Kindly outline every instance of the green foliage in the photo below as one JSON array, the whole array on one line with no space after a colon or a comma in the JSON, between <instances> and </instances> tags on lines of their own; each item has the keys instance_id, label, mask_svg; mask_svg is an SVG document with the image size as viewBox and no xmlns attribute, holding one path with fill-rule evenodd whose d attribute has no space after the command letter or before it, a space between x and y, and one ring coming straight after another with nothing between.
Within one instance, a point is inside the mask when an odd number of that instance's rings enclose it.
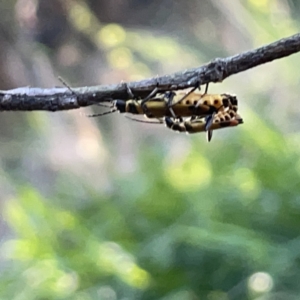
<instances>
[{"instance_id":1,"label":"green foliage","mask_svg":"<svg viewBox=\"0 0 300 300\"><path fill-rule=\"evenodd\" d=\"M268 272L281 290L288 289L299 292L298 278L299 246L298 235L300 202L299 170L294 166L299 164L299 155L295 146L263 121L252 115L253 125L259 132L241 126L231 137L231 142L216 136L213 145L204 144L196 137L189 153L171 159L169 155L164 156L152 150L141 149L140 170L133 174L113 181L113 189L109 196L86 195L93 199L80 208L63 209L64 204L58 205L55 199L46 199L30 186L19 188L18 196L8 201L4 208L5 219L16 234L16 238L5 241L1 249L8 266L0 281L7 287L1 296L13 299L48 299L52 298L75 299L113 299L121 297L141 299L156 299L164 295L169 299L189 299L206 296L210 299L245 299L250 291L247 284L249 276L256 271ZM22 298L11 297L22 293Z\"/></svg>"},{"instance_id":2,"label":"green foliage","mask_svg":"<svg viewBox=\"0 0 300 300\"><path fill-rule=\"evenodd\" d=\"M105 299L221 300L250 299L299 299L300 256L300 193L299 176L300 170L298 104L299 58L295 56L230 78L220 85L212 85L212 92L219 88L223 92L228 88L240 95L240 111L245 123L237 128L216 131L211 143L206 143L203 135L180 135L152 125L132 124L120 116L99 120L99 129L86 118L79 118L78 113L73 119L65 114L28 114L28 119L13 126L5 118L1 119L1 159L0 186L3 191L2 211L4 232L1 244L0 298L17 300L38 299ZM77 42L85 37L103 55L101 80L115 82L124 78L128 80L176 71L191 66L197 66L218 54L223 56L249 49L293 33L300 23L291 16L300 10L297 1L243 1L213 1L219 8L207 7L205 1L196 1L173 14L164 1L157 12L175 18L167 33L160 28L127 28L120 23L102 23L85 1L74 1L68 8L69 23L80 33ZM68 44L62 51L70 50L69 64L90 55ZM66 68L67 78L77 77L94 79L97 67L84 74ZM152 14L146 18L153 27L158 17Z\"/></svg>"}]
</instances>

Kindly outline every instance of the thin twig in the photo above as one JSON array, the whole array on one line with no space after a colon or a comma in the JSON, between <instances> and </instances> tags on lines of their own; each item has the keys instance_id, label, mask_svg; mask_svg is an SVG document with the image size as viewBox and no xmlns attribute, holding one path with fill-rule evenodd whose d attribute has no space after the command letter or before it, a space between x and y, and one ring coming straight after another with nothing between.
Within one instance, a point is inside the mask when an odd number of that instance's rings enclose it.
<instances>
[{"instance_id":1,"label":"thin twig","mask_svg":"<svg viewBox=\"0 0 300 300\"><path fill-rule=\"evenodd\" d=\"M300 34L296 34L290 37L285 38L265 46L226 58L218 58L198 68L189 69L184 71L160 77L156 77L139 81L127 83L135 96L143 98L156 88L158 92L163 92L193 87L199 84L203 85L212 82L220 82L232 75L271 61L291 55L300 51ZM46 89L25 87L4 91L0 91L0 111L15 110L24 111L39 110L56 111L72 109L88 106L96 103L118 99L128 100L130 98L125 84L121 83L114 85L104 85L89 87L72 88L68 87L62 88L54 88Z\"/></svg>"}]
</instances>

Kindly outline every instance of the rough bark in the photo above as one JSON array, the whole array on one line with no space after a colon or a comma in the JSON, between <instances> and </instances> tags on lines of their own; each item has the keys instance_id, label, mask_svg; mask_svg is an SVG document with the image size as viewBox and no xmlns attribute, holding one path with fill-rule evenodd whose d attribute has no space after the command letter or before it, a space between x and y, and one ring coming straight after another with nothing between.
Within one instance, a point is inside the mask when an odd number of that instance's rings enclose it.
<instances>
[{"instance_id":1,"label":"rough bark","mask_svg":"<svg viewBox=\"0 0 300 300\"><path fill-rule=\"evenodd\" d=\"M134 95L138 98L142 98L146 96L157 87L159 92L163 92L194 87L199 84L202 85L212 82L220 82L230 76L268 62L291 55L300 51L300 34L296 34L290 37L285 38L265 46L226 58L217 58L210 62L197 68L190 69L172 74L159 77L146 79L141 81L131 82L127 83ZM21 111L41 110L54 111L73 109L87 106L102 102L118 99L128 100L130 97L124 83L112 85L102 85L89 87L69 88L54 88L46 89L26 87L4 91L0 91L0 111L16 110Z\"/></svg>"}]
</instances>

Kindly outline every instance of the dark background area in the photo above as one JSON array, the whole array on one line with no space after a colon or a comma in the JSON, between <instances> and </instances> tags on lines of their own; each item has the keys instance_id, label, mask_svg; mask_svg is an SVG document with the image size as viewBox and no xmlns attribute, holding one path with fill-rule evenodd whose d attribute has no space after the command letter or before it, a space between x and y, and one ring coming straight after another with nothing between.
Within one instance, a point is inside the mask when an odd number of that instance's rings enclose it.
<instances>
[{"instance_id":1,"label":"dark background area","mask_svg":"<svg viewBox=\"0 0 300 300\"><path fill-rule=\"evenodd\" d=\"M2 112L0 122L0 202L1 208L0 299L55 299L100 300L159 299L168 300L299 299L300 287L300 164L299 53L230 77L222 83L209 85L209 93L229 92L237 95L244 124L238 127L216 131L212 143L206 143L204 134L188 135L175 133L162 126L132 122L120 114L88 119L85 114L102 111L101 106L65 112ZM0 90L26 86L51 87L61 85L57 76L61 76L72 86L87 86L143 79L196 67L217 57L225 57L249 50L299 32L300 1L276 0L227 1L223 0L160 1L32 0L0 1Z\"/></svg>"}]
</instances>

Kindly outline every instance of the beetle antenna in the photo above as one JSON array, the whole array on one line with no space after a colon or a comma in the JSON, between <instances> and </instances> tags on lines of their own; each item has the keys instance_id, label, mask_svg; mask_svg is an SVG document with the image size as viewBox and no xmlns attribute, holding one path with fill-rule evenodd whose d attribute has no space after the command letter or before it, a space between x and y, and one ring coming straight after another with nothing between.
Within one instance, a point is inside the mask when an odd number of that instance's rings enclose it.
<instances>
[{"instance_id":1,"label":"beetle antenna","mask_svg":"<svg viewBox=\"0 0 300 300\"><path fill-rule=\"evenodd\" d=\"M58 76L58 80L70 91L73 95L77 96L76 92L71 88L71 87L62 77Z\"/></svg>"},{"instance_id":2,"label":"beetle antenna","mask_svg":"<svg viewBox=\"0 0 300 300\"><path fill-rule=\"evenodd\" d=\"M105 113L94 114L86 115L86 117L95 117L104 116L105 115L114 113L118 111L119 110L110 110L112 111L103 112Z\"/></svg>"},{"instance_id":3,"label":"beetle antenna","mask_svg":"<svg viewBox=\"0 0 300 300\"><path fill-rule=\"evenodd\" d=\"M136 122L144 123L153 124L162 124L164 123L160 121L158 122L145 121L138 119L127 116L125 116L126 118Z\"/></svg>"}]
</instances>

